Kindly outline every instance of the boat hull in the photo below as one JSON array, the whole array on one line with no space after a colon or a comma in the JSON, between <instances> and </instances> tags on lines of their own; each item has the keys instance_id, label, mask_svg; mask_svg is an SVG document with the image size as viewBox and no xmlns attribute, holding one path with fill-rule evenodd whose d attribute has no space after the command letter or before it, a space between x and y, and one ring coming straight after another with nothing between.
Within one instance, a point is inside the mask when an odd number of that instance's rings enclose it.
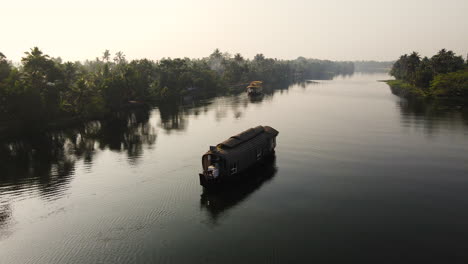
<instances>
[{"instance_id":1,"label":"boat hull","mask_svg":"<svg viewBox=\"0 0 468 264\"><path fill-rule=\"evenodd\" d=\"M264 94L260 91L249 91L246 93L250 96L256 96Z\"/></svg>"},{"instance_id":2,"label":"boat hull","mask_svg":"<svg viewBox=\"0 0 468 264\"><path fill-rule=\"evenodd\" d=\"M254 163L249 167L239 172L234 175L220 175L219 177L211 179L207 179L203 173L199 173L199 177L200 185L206 188L218 188L236 182L244 180L252 176L251 173L257 173L260 168L266 164L268 164L275 160L275 154L274 149L270 154L265 156L261 159Z\"/></svg>"}]
</instances>

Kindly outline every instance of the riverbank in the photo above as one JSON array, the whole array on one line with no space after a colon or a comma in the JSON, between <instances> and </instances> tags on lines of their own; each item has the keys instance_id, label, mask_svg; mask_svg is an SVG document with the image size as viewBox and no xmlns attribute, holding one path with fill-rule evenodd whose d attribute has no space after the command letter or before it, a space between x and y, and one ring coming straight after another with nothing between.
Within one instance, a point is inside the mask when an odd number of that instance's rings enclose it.
<instances>
[{"instance_id":1,"label":"riverbank","mask_svg":"<svg viewBox=\"0 0 468 264\"><path fill-rule=\"evenodd\" d=\"M468 68L460 71L443 74L439 74L434 77L429 86L424 88L413 85L406 81L398 79L396 80L388 80L383 81L388 84L394 94L404 97L431 98L438 98L454 100L468 101Z\"/></svg>"},{"instance_id":2,"label":"riverbank","mask_svg":"<svg viewBox=\"0 0 468 264\"><path fill-rule=\"evenodd\" d=\"M394 94L405 97L425 97L464 100L468 100L468 63L462 56L458 56L452 51L443 49L430 58L426 57L422 58L417 52L402 55L393 65L390 73L396 80L386 81Z\"/></svg>"},{"instance_id":3,"label":"riverbank","mask_svg":"<svg viewBox=\"0 0 468 264\"><path fill-rule=\"evenodd\" d=\"M186 91L183 96L176 96L165 100L141 101L131 101L112 111L101 112L90 115L83 115L63 117L50 120L26 120L16 119L0 120L0 141L11 140L25 136L29 136L32 134L45 133L58 130L77 127L88 122L97 121L103 122L110 121L135 110L148 110L155 107L167 109L172 107L189 103L198 102L220 96L237 95L245 92L245 87L250 83L241 83L226 85L224 89L213 94L208 95L199 93L197 89ZM276 83L266 82L270 84L265 86L264 93L271 93L275 90L279 89L283 89L289 86L295 82L284 82Z\"/></svg>"},{"instance_id":4,"label":"riverbank","mask_svg":"<svg viewBox=\"0 0 468 264\"><path fill-rule=\"evenodd\" d=\"M158 61L143 59L128 61L123 53L118 51L112 60L109 51L105 51L102 58L80 62L64 62L60 59L50 57L35 46L21 59L21 65L14 65L2 54L0 58L0 67L3 71L0 75L0 123L4 120L19 120L25 124L43 126L49 122L59 122L59 119L79 116L89 118L118 111L129 102L153 102L160 103L187 98L207 98L224 94L232 94L243 91L247 83L256 80L261 80L270 84L287 83L316 78L328 78L340 74L350 74L354 72L354 64L350 62L335 62L327 60L308 59L301 57L294 60L279 60L258 54L252 59L247 59L238 54L234 56L216 50L207 57L201 59L177 58L165 58ZM1 125L3 129L9 130L10 125Z\"/></svg>"},{"instance_id":5,"label":"riverbank","mask_svg":"<svg viewBox=\"0 0 468 264\"><path fill-rule=\"evenodd\" d=\"M383 82L387 83L389 86L393 94L403 97L420 98L428 97L430 95L429 94L425 92L425 91L410 84L401 80L383 80Z\"/></svg>"},{"instance_id":6,"label":"riverbank","mask_svg":"<svg viewBox=\"0 0 468 264\"><path fill-rule=\"evenodd\" d=\"M399 80L382 80L381 82L387 83L389 86L393 94L406 99L406 103L413 105L413 108L418 109L423 112L432 112L432 115L438 115L435 113L439 113L454 112L461 113L464 117L468 116L468 99L463 97L459 97L437 96L433 93L427 92L421 89L411 85L403 81Z\"/></svg>"}]
</instances>

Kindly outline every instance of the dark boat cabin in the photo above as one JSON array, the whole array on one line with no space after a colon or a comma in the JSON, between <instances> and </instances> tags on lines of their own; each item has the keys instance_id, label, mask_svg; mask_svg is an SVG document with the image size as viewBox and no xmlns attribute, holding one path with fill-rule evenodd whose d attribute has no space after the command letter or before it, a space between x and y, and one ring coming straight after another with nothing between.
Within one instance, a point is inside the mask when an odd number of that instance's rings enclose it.
<instances>
[{"instance_id":1,"label":"dark boat cabin","mask_svg":"<svg viewBox=\"0 0 468 264\"><path fill-rule=\"evenodd\" d=\"M202 160L203 172L200 176L200 184L204 186L212 183L219 182L225 179L240 173L245 170L254 165L265 157L274 153L276 145L276 137L279 132L268 126L259 126L249 129L237 135L233 136L214 147L210 147L210 150L203 155Z\"/></svg>"}]
</instances>

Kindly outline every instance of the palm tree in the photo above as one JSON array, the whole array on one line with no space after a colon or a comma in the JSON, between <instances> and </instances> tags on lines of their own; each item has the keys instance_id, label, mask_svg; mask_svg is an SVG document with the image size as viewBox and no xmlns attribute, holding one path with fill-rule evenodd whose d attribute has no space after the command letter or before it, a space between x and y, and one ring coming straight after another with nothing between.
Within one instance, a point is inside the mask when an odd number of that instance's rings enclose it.
<instances>
[{"instance_id":1,"label":"palm tree","mask_svg":"<svg viewBox=\"0 0 468 264\"><path fill-rule=\"evenodd\" d=\"M435 73L437 74L442 73L446 73L455 71L459 70L463 68L464 61L462 57L460 56L456 56L454 52L449 50L448 52L446 49L442 49L435 55L431 58L431 62Z\"/></svg>"},{"instance_id":2,"label":"palm tree","mask_svg":"<svg viewBox=\"0 0 468 264\"><path fill-rule=\"evenodd\" d=\"M47 76L47 74L54 65L53 61L51 61L48 55L43 55L43 52L37 47L33 47L30 52L25 52L26 56L21 59L24 67L24 71L29 75L33 81L40 81L40 79L45 79Z\"/></svg>"},{"instance_id":3,"label":"palm tree","mask_svg":"<svg viewBox=\"0 0 468 264\"><path fill-rule=\"evenodd\" d=\"M109 50L106 49L104 52L102 57L103 61L106 61L104 62L108 63L111 55Z\"/></svg>"},{"instance_id":4,"label":"palm tree","mask_svg":"<svg viewBox=\"0 0 468 264\"><path fill-rule=\"evenodd\" d=\"M126 63L126 59L124 53L122 51L118 51L115 55L114 60L116 64L122 64Z\"/></svg>"},{"instance_id":5,"label":"palm tree","mask_svg":"<svg viewBox=\"0 0 468 264\"><path fill-rule=\"evenodd\" d=\"M420 63L420 56L417 52L413 51L408 57L407 64L407 80L414 84L415 80L416 71Z\"/></svg>"},{"instance_id":6,"label":"palm tree","mask_svg":"<svg viewBox=\"0 0 468 264\"><path fill-rule=\"evenodd\" d=\"M260 53L261 54L256 54L254 58L255 61L261 61L265 60L265 56L264 55Z\"/></svg>"},{"instance_id":7,"label":"palm tree","mask_svg":"<svg viewBox=\"0 0 468 264\"><path fill-rule=\"evenodd\" d=\"M0 51L0 82L4 79L8 77L10 73L11 68L10 65L6 59L6 56L2 53Z\"/></svg>"},{"instance_id":8,"label":"palm tree","mask_svg":"<svg viewBox=\"0 0 468 264\"><path fill-rule=\"evenodd\" d=\"M219 59L223 56L219 49L217 47L212 54L211 53L210 58Z\"/></svg>"},{"instance_id":9,"label":"palm tree","mask_svg":"<svg viewBox=\"0 0 468 264\"><path fill-rule=\"evenodd\" d=\"M240 62L244 61L244 60L243 56L239 53L236 53L234 57L234 59L236 62Z\"/></svg>"}]
</instances>

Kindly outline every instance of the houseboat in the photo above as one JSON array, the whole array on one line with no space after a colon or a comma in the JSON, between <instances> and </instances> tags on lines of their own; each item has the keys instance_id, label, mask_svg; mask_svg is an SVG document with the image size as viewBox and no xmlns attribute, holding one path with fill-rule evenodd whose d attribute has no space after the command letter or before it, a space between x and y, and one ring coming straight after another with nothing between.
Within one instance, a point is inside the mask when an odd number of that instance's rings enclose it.
<instances>
[{"instance_id":1,"label":"houseboat","mask_svg":"<svg viewBox=\"0 0 468 264\"><path fill-rule=\"evenodd\" d=\"M247 85L247 94L249 95L253 95L253 96L262 94L263 92L262 81L254 81L250 83L248 87Z\"/></svg>"},{"instance_id":2,"label":"houseboat","mask_svg":"<svg viewBox=\"0 0 468 264\"><path fill-rule=\"evenodd\" d=\"M202 156L202 161L203 173L199 174L200 180L200 184L206 188L234 177L248 169L268 156L273 155L276 145L276 138L279 132L271 127L267 126L258 126L251 128L224 141L215 146L211 146L209 151Z\"/></svg>"}]
</instances>

